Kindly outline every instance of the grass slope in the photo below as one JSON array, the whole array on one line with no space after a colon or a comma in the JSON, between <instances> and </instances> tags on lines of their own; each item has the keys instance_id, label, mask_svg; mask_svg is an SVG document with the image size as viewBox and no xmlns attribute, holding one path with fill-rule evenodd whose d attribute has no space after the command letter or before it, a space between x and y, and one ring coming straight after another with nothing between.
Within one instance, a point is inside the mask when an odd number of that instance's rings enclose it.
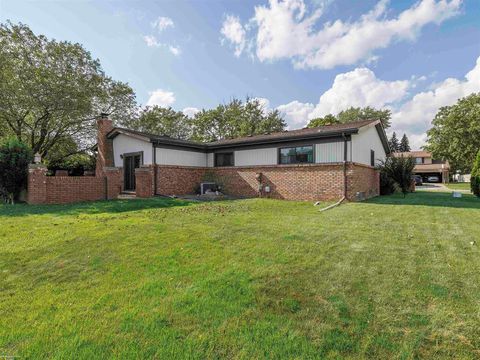
<instances>
[{"instance_id":1,"label":"grass slope","mask_svg":"<svg viewBox=\"0 0 480 360\"><path fill-rule=\"evenodd\" d=\"M381 197L362 203L349 203L323 213L308 203L256 199L202 204L163 199L105 202L65 206L28 206L0 207L0 354L31 358L199 358L382 358L405 359L421 357L449 358L472 358L480 356L480 264L479 237L480 200L468 195L456 200L446 193L414 193L404 199L400 196Z\"/></svg>"},{"instance_id":2,"label":"grass slope","mask_svg":"<svg viewBox=\"0 0 480 360\"><path fill-rule=\"evenodd\" d=\"M468 181L468 183L451 183L445 184L449 189L456 190L466 190L470 191L471 189L471 185Z\"/></svg>"}]
</instances>

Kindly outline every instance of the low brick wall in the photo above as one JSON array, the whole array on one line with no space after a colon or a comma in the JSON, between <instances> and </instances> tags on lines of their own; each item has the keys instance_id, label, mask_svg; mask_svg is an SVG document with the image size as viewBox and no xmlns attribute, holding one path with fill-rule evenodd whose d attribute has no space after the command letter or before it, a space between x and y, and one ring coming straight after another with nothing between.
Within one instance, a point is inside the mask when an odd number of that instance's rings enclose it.
<instances>
[{"instance_id":1,"label":"low brick wall","mask_svg":"<svg viewBox=\"0 0 480 360\"><path fill-rule=\"evenodd\" d=\"M279 199L296 200L335 200L341 198L344 193L344 186L343 163L319 164L285 165L240 167L204 168L172 166L157 166L157 194L168 195L194 194L202 181L213 181L220 185L225 194L242 197L254 197L259 196ZM369 166L349 162L347 166L347 196L349 200L356 200L356 192L362 192L366 198L379 195L379 177L377 171ZM264 192L266 185L270 187L270 192Z\"/></svg>"},{"instance_id":2,"label":"low brick wall","mask_svg":"<svg viewBox=\"0 0 480 360\"><path fill-rule=\"evenodd\" d=\"M121 190L121 170L116 168L105 168L105 176L46 176L47 168L41 165L30 165L29 172L27 190L27 202L30 204L63 204L86 201L92 201L116 198Z\"/></svg>"}]
</instances>

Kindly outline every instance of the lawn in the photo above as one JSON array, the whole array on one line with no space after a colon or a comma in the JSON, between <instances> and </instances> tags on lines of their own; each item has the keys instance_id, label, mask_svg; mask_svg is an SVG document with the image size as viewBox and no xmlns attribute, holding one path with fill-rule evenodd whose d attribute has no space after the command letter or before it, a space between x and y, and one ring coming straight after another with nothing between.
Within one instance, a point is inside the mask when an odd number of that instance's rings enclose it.
<instances>
[{"instance_id":1,"label":"lawn","mask_svg":"<svg viewBox=\"0 0 480 360\"><path fill-rule=\"evenodd\" d=\"M24 358L101 359L156 358L160 359L253 358L377 358L400 359L423 358L480 358L480 247L479 234L480 200L468 194L456 200L450 194L418 192L404 197L398 195L377 198L363 203L348 203L322 213L310 203L256 199L209 203L197 203L166 199L101 202L66 206L0 206L0 354Z\"/></svg>"},{"instance_id":2,"label":"lawn","mask_svg":"<svg viewBox=\"0 0 480 360\"><path fill-rule=\"evenodd\" d=\"M449 183L445 185L450 189L455 190L466 190L470 191L471 190L471 186L469 182L467 183Z\"/></svg>"}]
</instances>

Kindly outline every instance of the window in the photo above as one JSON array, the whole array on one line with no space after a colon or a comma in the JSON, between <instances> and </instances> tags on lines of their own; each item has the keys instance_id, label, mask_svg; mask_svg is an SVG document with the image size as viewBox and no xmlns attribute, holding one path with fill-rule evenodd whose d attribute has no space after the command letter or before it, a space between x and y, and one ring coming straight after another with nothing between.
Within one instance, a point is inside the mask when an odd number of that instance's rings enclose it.
<instances>
[{"instance_id":1,"label":"window","mask_svg":"<svg viewBox=\"0 0 480 360\"><path fill-rule=\"evenodd\" d=\"M281 148L280 151L279 160L280 164L285 164L308 163L313 163L313 146L303 146L301 147Z\"/></svg>"},{"instance_id":2,"label":"window","mask_svg":"<svg viewBox=\"0 0 480 360\"><path fill-rule=\"evenodd\" d=\"M215 167L235 166L234 165L234 155L233 151L228 153L215 153Z\"/></svg>"},{"instance_id":3,"label":"window","mask_svg":"<svg viewBox=\"0 0 480 360\"><path fill-rule=\"evenodd\" d=\"M423 164L424 162L424 158L422 157L419 157L415 158L415 163L418 164Z\"/></svg>"},{"instance_id":4,"label":"window","mask_svg":"<svg viewBox=\"0 0 480 360\"><path fill-rule=\"evenodd\" d=\"M375 152L374 150L370 150L370 162L372 167L376 166L375 165Z\"/></svg>"}]
</instances>

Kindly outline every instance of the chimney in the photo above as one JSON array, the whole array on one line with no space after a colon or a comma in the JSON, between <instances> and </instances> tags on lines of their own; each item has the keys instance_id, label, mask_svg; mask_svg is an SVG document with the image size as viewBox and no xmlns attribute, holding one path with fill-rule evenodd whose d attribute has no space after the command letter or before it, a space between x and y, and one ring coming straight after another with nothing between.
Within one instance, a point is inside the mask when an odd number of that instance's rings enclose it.
<instances>
[{"instance_id":1,"label":"chimney","mask_svg":"<svg viewBox=\"0 0 480 360\"><path fill-rule=\"evenodd\" d=\"M113 154L113 143L112 139L108 139L107 135L113 128L113 122L108 118L109 114L105 113L101 113L97 120L97 152L96 169L95 176L105 176L104 167L114 167Z\"/></svg>"}]
</instances>

